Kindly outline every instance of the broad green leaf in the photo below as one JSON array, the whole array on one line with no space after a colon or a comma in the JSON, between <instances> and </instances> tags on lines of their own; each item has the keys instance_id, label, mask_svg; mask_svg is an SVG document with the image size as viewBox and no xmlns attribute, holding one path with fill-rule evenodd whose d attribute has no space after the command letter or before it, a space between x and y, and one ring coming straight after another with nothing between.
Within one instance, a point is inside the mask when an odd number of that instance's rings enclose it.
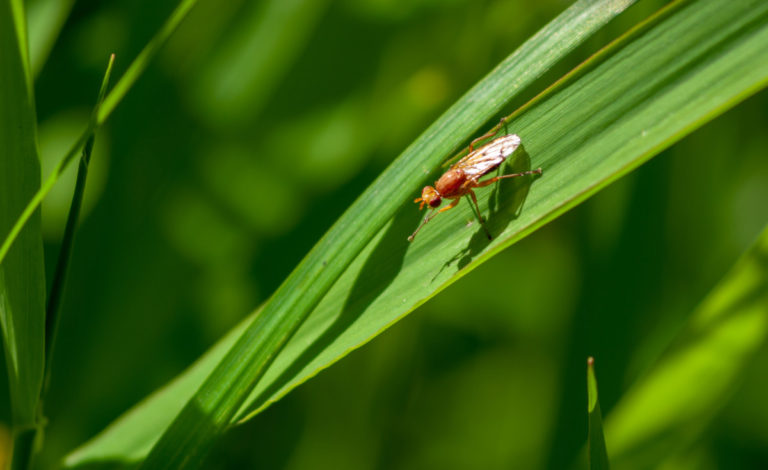
<instances>
[{"instance_id":1,"label":"broad green leaf","mask_svg":"<svg viewBox=\"0 0 768 470\"><path fill-rule=\"evenodd\" d=\"M0 315L9 381L13 419L16 430L29 430L35 428L37 407L43 372L43 356L45 284L39 210L30 215L30 221L18 235L17 242L0 265ZM40 165L37 151L35 107L29 65L25 18L21 0L0 0L0 233L6 234L40 184Z\"/></svg>"},{"instance_id":2,"label":"broad green leaf","mask_svg":"<svg viewBox=\"0 0 768 470\"><path fill-rule=\"evenodd\" d=\"M604 52L549 93L518 113L507 127L522 137L526 152L519 154L508 171L543 166L545 175L534 180L509 180L480 194L482 210L490 207L489 228L497 238L490 243L474 221L470 205L465 203L427 225L411 245L403 241L419 223L416 206L410 202L420 185L405 185L400 178L391 178L389 183L400 191L399 210L331 289L252 394L239 416L258 410L299 383L363 343L489 257L613 181L676 140L768 83L768 5L758 0L730 2L724 7L716 0L680 2Z\"/></svg>"},{"instance_id":3,"label":"broad green leaf","mask_svg":"<svg viewBox=\"0 0 768 470\"><path fill-rule=\"evenodd\" d=\"M590 357L588 360L587 379L588 413L589 431L588 436L588 450L589 466L590 470L608 470L610 467L606 449L602 420L599 402L597 382L594 369L594 359Z\"/></svg>"},{"instance_id":4,"label":"broad green leaf","mask_svg":"<svg viewBox=\"0 0 768 470\"><path fill-rule=\"evenodd\" d=\"M625 395L606 420L606 434L615 467L623 469L646 468L684 450L706 429L706 425L716 416L738 384L740 376L749 362L768 341L768 228L763 231L757 242L714 289L692 315L685 329L672 346L660 359L656 367Z\"/></svg>"},{"instance_id":5,"label":"broad green leaf","mask_svg":"<svg viewBox=\"0 0 768 470\"><path fill-rule=\"evenodd\" d=\"M331 341L363 312L359 309L371 302L368 293L376 295L396 276L398 266L409 247L405 239L419 217L414 207L404 205L424 179L455 148L521 90L528 86L559 60L633 1L578 1L520 48L458 102L399 157L350 208L324 237L275 294L255 321L233 347L153 452L147 466L177 466L183 463L199 464L200 455L216 436L228 427L277 352L322 298L332 310L314 315L306 327L314 330L316 340ZM397 296L398 308L355 332L354 343L341 342L341 348L321 358L321 369L371 337L377 331L416 306L419 298L412 297L410 303ZM363 276L363 284L355 285L354 279L361 268L372 268L365 261L377 243L386 241L389 250L395 242L392 260L373 281L378 286L368 292L367 285L372 279ZM285 393L269 382L291 380L279 371L299 357L308 364L319 346L310 347L314 340L303 333L292 342L294 348L286 357L289 361L274 369L275 373L264 385L269 387L271 393ZM119 444L126 452L111 456L119 460L125 459L130 445L146 445L158 438L145 429L134 428L135 433L130 432L129 444ZM100 451L97 447L96 452L84 450L68 462L72 464L94 458ZM351 310L336 322L351 288L353 288ZM327 292L343 272L340 288L335 294ZM417 258L425 254L424 246L410 245ZM338 327L323 335L323 329L335 323ZM297 368L292 366L290 373L298 372L306 363ZM317 371L317 364L312 364L310 375ZM422 291L421 301L430 294ZM125 441L117 430L116 439ZM375 252L377 260L383 253ZM106 445L103 439L99 447Z\"/></svg>"}]
</instances>

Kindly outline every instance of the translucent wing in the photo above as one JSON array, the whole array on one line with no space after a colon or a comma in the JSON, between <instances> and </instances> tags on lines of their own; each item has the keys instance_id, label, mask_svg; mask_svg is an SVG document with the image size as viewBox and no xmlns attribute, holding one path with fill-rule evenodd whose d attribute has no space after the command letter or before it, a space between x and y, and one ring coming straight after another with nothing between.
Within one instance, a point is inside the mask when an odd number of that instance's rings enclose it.
<instances>
[{"instance_id":1,"label":"translucent wing","mask_svg":"<svg viewBox=\"0 0 768 470\"><path fill-rule=\"evenodd\" d=\"M510 155L518 148L521 142L520 137L514 134L510 134L498 138L479 148L467 155L450 168L453 169L461 169L470 178L476 179L484 175L497 167Z\"/></svg>"}]
</instances>

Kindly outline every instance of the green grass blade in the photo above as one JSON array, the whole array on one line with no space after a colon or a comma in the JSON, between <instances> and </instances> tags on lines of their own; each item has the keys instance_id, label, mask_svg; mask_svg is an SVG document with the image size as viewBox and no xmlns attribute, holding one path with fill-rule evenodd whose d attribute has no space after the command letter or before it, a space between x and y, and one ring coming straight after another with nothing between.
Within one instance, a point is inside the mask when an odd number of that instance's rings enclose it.
<instances>
[{"instance_id":1,"label":"green grass blade","mask_svg":"<svg viewBox=\"0 0 768 470\"><path fill-rule=\"evenodd\" d=\"M2 263L10 248L25 224L30 219L57 181L60 176L93 134L108 118L145 70L158 51L198 1L196 0L183 0L165 23L136 58L128 69L108 95L104 99L101 105L97 106L93 117L82 134L43 183L40 188L32 197L11 228L0 246L0 263Z\"/></svg>"},{"instance_id":2,"label":"green grass blade","mask_svg":"<svg viewBox=\"0 0 768 470\"><path fill-rule=\"evenodd\" d=\"M60 306L67 275L71 252L74 242L74 237L81 209L91 155L95 140L95 133L93 133L84 145L78 169L75 187L67 219L55 272L51 284L50 293L46 310L45 339L46 358L45 362L43 388L40 397L44 400L49 384L52 364L54 355L56 338L60 317ZM97 98L97 107L101 104L107 90L114 62L115 55L111 54L109 61Z\"/></svg>"},{"instance_id":3,"label":"green grass blade","mask_svg":"<svg viewBox=\"0 0 768 470\"><path fill-rule=\"evenodd\" d=\"M39 210L33 212L27 226L19 232L17 242L0 266L0 316L9 382L14 427L17 433L24 431L28 436L34 434L38 399L43 373L43 354L45 283ZM40 164L37 150L35 106L29 66L25 18L21 0L1 0L0 5L0 233L6 233L21 210L40 185Z\"/></svg>"},{"instance_id":4,"label":"green grass blade","mask_svg":"<svg viewBox=\"0 0 768 470\"><path fill-rule=\"evenodd\" d=\"M612 49L613 55L559 90L527 108L508 127L521 135L528 154L519 155L510 172L526 166L525 158L531 154L532 167L544 166L544 175L535 181L509 180L495 189L478 194L482 210L492 207L487 222L496 239L488 244L483 231L473 221L471 206L464 204L431 222L411 245L404 241L419 222L418 208L407 199L418 192L419 184L402 189L401 210L356 259L316 309L254 393L249 411L258 409L379 332L497 252L584 199L768 82L768 50L762 47L768 39L768 21L763 10L751 8L761 2L732 2L731 8L719 9L717 0L691 2L657 19L654 28L646 28ZM707 20L715 10L721 11L722 21ZM734 18L744 18L741 24L732 23ZM526 205L519 210L524 196ZM679 68L668 68L674 62Z\"/></svg>"},{"instance_id":5,"label":"green grass blade","mask_svg":"<svg viewBox=\"0 0 768 470\"><path fill-rule=\"evenodd\" d=\"M605 440L603 432L602 418L599 404L597 383L594 370L594 358L590 357L588 360L587 377L588 407L588 420L589 424L588 445L588 450L589 466L590 470L608 470L610 467L606 449Z\"/></svg>"},{"instance_id":6,"label":"green grass blade","mask_svg":"<svg viewBox=\"0 0 768 470\"><path fill-rule=\"evenodd\" d=\"M768 227L756 243L712 291L692 315L686 327L674 344L660 359L655 367L627 393L606 419L606 433L616 467L624 469L649 468L691 445L722 408L739 382L740 375L768 340Z\"/></svg>"},{"instance_id":7,"label":"green grass blade","mask_svg":"<svg viewBox=\"0 0 768 470\"><path fill-rule=\"evenodd\" d=\"M352 206L297 269L304 277L293 275L260 316L272 321L272 312L304 309L307 301L324 294L323 299L274 362L238 412L236 419L258 411L368 340L494 254L554 218L765 85L768 80L768 9L764 2L740 0L724 4L716 0L677 2L593 59L589 63L513 116L508 128L522 137L526 152L519 153L508 170L544 166L544 176L535 180L508 180L477 195L495 240L489 243L473 219L470 206L464 204L431 222L411 245L405 240L420 221L418 210L411 202L422 184L439 176L433 172L475 125L478 111L491 109L528 82L492 83L505 73L521 78L507 61L476 87L418 140ZM241 393L250 387L247 377L259 366L256 334L250 334L225 359L221 365L243 373L231 382L216 376L203 389L211 394L194 398L163 447L196 458L186 447L184 428L198 426L226 426L225 416L217 415L215 425L204 418L229 391ZM155 439L157 430L144 425L151 415L153 425L164 426L169 422L145 410L163 414L168 420L175 410L158 410L149 402L67 460L70 466L98 459L135 457ZM387 222L326 293L327 273L336 269L377 224ZM184 401L192 395L188 381L184 387L162 391ZM510 60L519 66L532 67L537 59L514 54ZM164 465L180 455L166 454L159 459ZM549 37L574 36L570 35L549 32Z\"/></svg>"}]
</instances>

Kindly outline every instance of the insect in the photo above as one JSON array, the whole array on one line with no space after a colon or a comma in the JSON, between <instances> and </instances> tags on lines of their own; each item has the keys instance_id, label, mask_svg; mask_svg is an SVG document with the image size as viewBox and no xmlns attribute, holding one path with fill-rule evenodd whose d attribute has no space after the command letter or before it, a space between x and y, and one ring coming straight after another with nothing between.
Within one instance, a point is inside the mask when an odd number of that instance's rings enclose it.
<instances>
[{"instance_id":1,"label":"insect","mask_svg":"<svg viewBox=\"0 0 768 470\"><path fill-rule=\"evenodd\" d=\"M489 240L493 238L485 226L473 188L478 188L490 185L501 179L517 177L527 175L542 174L542 168L523 172L498 176L479 182L480 178L497 168L521 145L521 138L515 134L508 134L497 138L479 148L473 150L474 143L494 135L494 131L471 141L468 154L452 166L439 178L434 187L430 186L425 186L422 191L421 196L413 201L420 204L419 209L423 209L425 204L433 209L423 220L417 229L408 237L408 241L412 241L421 228L438 214L456 207L462 196L469 195L477 211L477 217L484 229ZM444 198L452 200L450 204L438 210Z\"/></svg>"}]
</instances>

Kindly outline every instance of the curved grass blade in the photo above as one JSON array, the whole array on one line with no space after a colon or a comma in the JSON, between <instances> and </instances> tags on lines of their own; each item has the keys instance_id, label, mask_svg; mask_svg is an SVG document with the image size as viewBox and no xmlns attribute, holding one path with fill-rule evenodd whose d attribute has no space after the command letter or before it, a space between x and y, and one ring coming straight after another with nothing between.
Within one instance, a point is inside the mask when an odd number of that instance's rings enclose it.
<instances>
[{"instance_id":1,"label":"curved grass blade","mask_svg":"<svg viewBox=\"0 0 768 470\"><path fill-rule=\"evenodd\" d=\"M198 0L182 0L166 22L131 64L128 69L104 100L102 104L96 107L93 117L82 134L29 201L10 230L0 246L0 264L2 264L9 250L24 226L56 183L59 177L83 147L98 127L103 124L142 74L152 59Z\"/></svg>"},{"instance_id":2,"label":"curved grass blade","mask_svg":"<svg viewBox=\"0 0 768 470\"><path fill-rule=\"evenodd\" d=\"M418 210L403 194L400 211L355 260L315 310L250 397L240 416L259 410L291 388L365 342L487 259L626 173L705 122L768 84L768 18L766 5L757 0L734 2L721 9L718 0L679 2L600 54L596 59L518 113L508 126L522 137L525 149L508 168L509 172L544 166L544 175L534 181L510 180L479 195L481 209L489 208L488 227L496 238L489 243L481 227L474 223L471 205L459 205L450 216L437 217L410 246L405 239L419 222Z\"/></svg>"},{"instance_id":3,"label":"curved grass blade","mask_svg":"<svg viewBox=\"0 0 768 470\"><path fill-rule=\"evenodd\" d=\"M30 223L19 232L17 243L0 266L0 317L11 401L14 432L14 452L20 456L28 456L37 425L37 406L43 374L44 352L43 340L44 330L45 277L39 210L30 213ZM40 163L37 151L35 106L29 62L24 11L21 0L0 0L0 233L6 233L21 210L40 185ZM13 465L20 464L17 458Z\"/></svg>"},{"instance_id":4,"label":"curved grass blade","mask_svg":"<svg viewBox=\"0 0 768 470\"><path fill-rule=\"evenodd\" d=\"M768 11L758 0L729 2L726 6L715 0L676 2L614 44L515 115L508 128L522 136L527 152L519 154L509 171L532 166L544 166L544 176L534 182L512 181L480 194L481 209L490 208L489 227L497 238L489 244L478 226L464 224L473 218L468 205L459 206L450 217L436 218L411 246L404 240L418 223L419 214L409 200L424 181L413 182L413 175L395 172L402 162L398 160L356 204L368 203L376 210L393 197L400 206L394 217L353 261L274 362L235 418L255 413L365 342L494 254L580 202L701 125L755 92L768 82ZM70 466L111 459L123 460L140 455L172 417L173 409L158 409L151 400L66 460ZM362 230L366 221L349 218L347 213L333 229ZM163 390L163 394L175 394L180 402L190 398L192 387L188 381L184 387ZM405 154L415 159L425 158L436 167L444 156L411 154L418 144ZM310 256L315 259L329 253L327 236ZM442 120L428 131L427 138L442 139ZM158 428L150 429L142 419L150 419ZM331 266L336 257L320 258ZM317 284L306 282L304 289L315 289ZM425 175L432 166L421 164Z\"/></svg>"},{"instance_id":5,"label":"curved grass blade","mask_svg":"<svg viewBox=\"0 0 768 470\"><path fill-rule=\"evenodd\" d=\"M587 371L588 413L589 430L588 445L588 450L589 466L590 470L608 470L610 467L606 449L605 440L603 432L602 418L599 404L597 383L594 370L594 358L590 357L587 362L588 366Z\"/></svg>"},{"instance_id":6,"label":"curved grass blade","mask_svg":"<svg viewBox=\"0 0 768 470\"><path fill-rule=\"evenodd\" d=\"M744 255L694 312L686 328L673 345L660 359L656 367L624 396L606 419L606 433L616 467L624 469L638 469L656 465L693 444L723 407L738 384L740 375L768 340L768 228L765 228L755 245Z\"/></svg>"}]
</instances>

